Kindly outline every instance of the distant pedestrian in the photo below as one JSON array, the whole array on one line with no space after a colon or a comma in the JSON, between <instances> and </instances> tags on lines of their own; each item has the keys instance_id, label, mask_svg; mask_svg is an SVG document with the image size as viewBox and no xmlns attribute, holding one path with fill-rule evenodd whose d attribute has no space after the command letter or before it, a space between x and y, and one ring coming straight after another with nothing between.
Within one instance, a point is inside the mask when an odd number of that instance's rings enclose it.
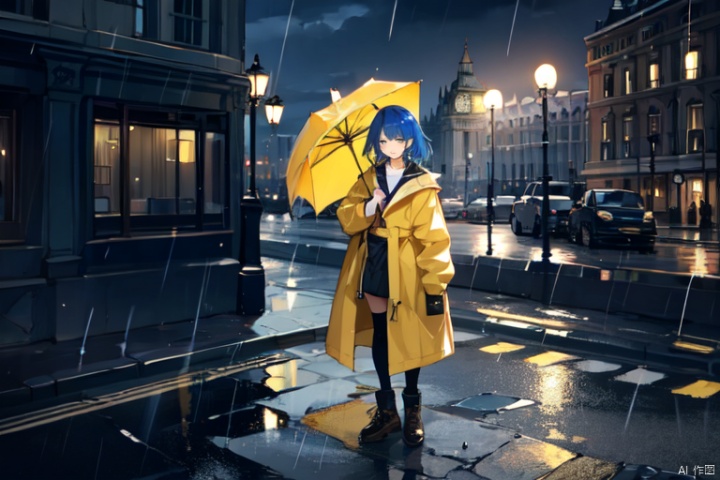
<instances>
[{"instance_id":1,"label":"distant pedestrian","mask_svg":"<svg viewBox=\"0 0 720 480\"><path fill-rule=\"evenodd\" d=\"M326 353L353 370L355 346L370 346L381 389L375 393L378 408L370 422L359 434L360 443L378 442L402 428L389 376L405 371L403 441L412 448L424 442L424 429L421 416L421 394L418 388L420 367L434 363L454 353L453 335L446 290L454 272L450 251L450 240L438 194L440 188L431 174L415 162L427 159L433 151L413 114L401 106L388 106L379 110L371 123L363 153L375 161L350 190L336 212L345 233L351 236L337 285L326 340ZM366 185L374 185L374 192L369 196Z\"/></svg>"},{"instance_id":2,"label":"distant pedestrian","mask_svg":"<svg viewBox=\"0 0 720 480\"><path fill-rule=\"evenodd\" d=\"M701 198L699 212L700 218L700 222L699 227L702 229L708 229L712 227L712 223L711 219L712 215L712 208L710 204L702 199Z\"/></svg>"},{"instance_id":3,"label":"distant pedestrian","mask_svg":"<svg viewBox=\"0 0 720 480\"><path fill-rule=\"evenodd\" d=\"M687 221L688 225L696 225L697 223L697 208L696 204L693 200L688 208L687 215Z\"/></svg>"}]
</instances>

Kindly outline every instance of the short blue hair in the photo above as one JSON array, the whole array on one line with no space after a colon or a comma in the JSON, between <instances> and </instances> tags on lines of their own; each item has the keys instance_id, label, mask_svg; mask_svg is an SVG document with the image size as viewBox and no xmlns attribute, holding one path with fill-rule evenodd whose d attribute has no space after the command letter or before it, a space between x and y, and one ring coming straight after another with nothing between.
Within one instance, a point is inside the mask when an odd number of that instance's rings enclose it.
<instances>
[{"instance_id":1,"label":"short blue hair","mask_svg":"<svg viewBox=\"0 0 720 480\"><path fill-rule=\"evenodd\" d=\"M404 141L413 140L412 144L406 151L414 161L419 163L430 158L432 151L429 138L425 135L413 114L405 108L397 105L385 106L378 111L370 125L363 154L367 156L373 151L378 162L385 159L380 149L379 140L380 135L382 131L388 139L402 138Z\"/></svg>"}]
</instances>

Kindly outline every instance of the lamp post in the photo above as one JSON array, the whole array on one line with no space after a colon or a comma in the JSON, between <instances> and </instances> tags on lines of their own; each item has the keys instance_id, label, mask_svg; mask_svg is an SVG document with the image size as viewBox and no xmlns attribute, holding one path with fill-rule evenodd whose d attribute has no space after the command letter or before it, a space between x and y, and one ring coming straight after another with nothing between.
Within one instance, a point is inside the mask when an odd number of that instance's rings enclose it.
<instances>
[{"instance_id":1,"label":"lamp post","mask_svg":"<svg viewBox=\"0 0 720 480\"><path fill-rule=\"evenodd\" d=\"M543 195L541 221L542 235L543 290L543 303L549 303L547 281L550 254L549 233L548 228L549 206L549 183L548 160L548 149L549 143L547 125L547 96L548 90L554 89L557 81L557 74L555 68L549 64L543 64L536 69L535 74L535 79L542 102L543 126L542 140L543 158L543 174L542 179Z\"/></svg>"},{"instance_id":2,"label":"lamp post","mask_svg":"<svg viewBox=\"0 0 720 480\"><path fill-rule=\"evenodd\" d=\"M261 262L259 230L263 208L256 191L256 113L259 100L264 96L269 80L269 75L261 67L257 53L251 66L246 72L250 83L249 101L250 111L250 162L249 187L241 201L240 248L240 269L236 302L236 310L239 315L259 315L264 312L265 304L265 273Z\"/></svg>"},{"instance_id":3,"label":"lamp post","mask_svg":"<svg viewBox=\"0 0 720 480\"><path fill-rule=\"evenodd\" d=\"M657 143L659 139L659 134L655 133L650 133L647 138L650 145L650 161L649 165L650 171L650 182L649 203L648 208L650 212L654 212L654 190L655 168L655 154Z\"/></svg>"},{"instance_id":4,"label":"lamp post","mask_svg":"<svg viewBox=\"0 0 720 480\"><path fill-rule=\"evenodd\" d=\"M492 255L493 251L492 246L492 228L494 220L494 205L493 207L494 193L495 165L495 131L494 112L495 108L502 105L502 95L499 90L493 89L485 93L483 100L485 107L490 110L491 118L491 165L487 191L487 206L488 228L488 248L486 252L487 255Z\"/></svg>"},{"instance_id":5,"label":"lamp post","mask_svg":"<svg viewBox=\"0 0 720 480\"><path fill-rule=\"evenodd\" d=\"M463 208L467 207L468 203L468 182L469 172L473 155L472 153L468 153L466 162L465 167L464 191L464 195Z\"/></svg>"}]
</instances>

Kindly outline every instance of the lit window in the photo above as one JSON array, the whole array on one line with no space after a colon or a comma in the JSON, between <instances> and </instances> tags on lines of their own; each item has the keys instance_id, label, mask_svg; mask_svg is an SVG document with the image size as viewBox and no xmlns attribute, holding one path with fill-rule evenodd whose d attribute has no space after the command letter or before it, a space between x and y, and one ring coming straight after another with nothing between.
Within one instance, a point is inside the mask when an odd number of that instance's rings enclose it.
<instances>
[{"instance_id":1,"label":"lit window","mask_svg":"<svg viewBox=\"0 0 720 480\"><path fill-rule=\"evenodd\" d=\"M606 117L602 121L602 130L601 153L601 160L607 160L611 158L611 129L609 121Z\"/></svg>"},{"instance_id":2,"label":"lit window","mask_svg":"<svg viewBox=\"0 0 720 480\"><path fill-rule=\"evenodd\" d=\"M604 77L604 97L607 98L612 97L614 93L613 84L613 75L611 74L605 74Z\"/></svg>"},{"instance_id":3,"label":"lit window","mask_svg":"<svg viewBox=\"0 0 720 480\"><path fill-rule=\"evenodd\" d=\"M659 63L654 62L649 65L649 84L650 88L658 88L660 85L660 70Z\"/></svg>"},{"instance_id":4,"label":"lit window","mask_svg":"<svg viewBox=\"0 0 720 480\"><path fill-rule=\"evenodd\" d=\"M685 57L685 78L689 80L697 79L699 71L699 51L689 51Z\"/></svg>"},{"instance_id":5,"label":"lit window","mask_svg":"<svg viewBox=\"0 0 720 480\"><path fill-rule=\"evenodd\" d=\"M632 116L624 116L623 119L623 153L625 158L629 158L631 155L631 142L632 138L633 118Z\"/></svg>"},{"instance_id":6,"label":"lit window","mask_svg":"<svg viewBox=\"0 0 720 480\"><path fill-rule=\"evenodd\" d=\"M704 132L703 109L703 104L693 104L688 106L687 117L687 153L701 152L704 147Z\"/></svg>"},{"instance_id":7,"label":"lit window","mask_svg":"<svg viewBox=\"0 0 720 480\"><path fill-rule=\"evenodd\" d=\"M631 74L629 68L624 69L624 77L625 95L633 93L632 82Z\"/></svg>"}]
</instances>

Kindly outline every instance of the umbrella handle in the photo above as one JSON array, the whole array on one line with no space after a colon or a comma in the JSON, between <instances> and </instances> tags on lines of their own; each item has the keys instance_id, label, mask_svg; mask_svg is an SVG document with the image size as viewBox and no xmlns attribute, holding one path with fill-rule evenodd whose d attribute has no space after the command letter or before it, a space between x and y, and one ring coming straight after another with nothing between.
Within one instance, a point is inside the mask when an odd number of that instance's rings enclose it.
<instances>
[{"instance_id":1,"label":"umbrella handle","mask_svg":"<svg viewBox=\"0 0 720 480\"><path fill-rule=\"evenodd\" d=\"M346 144L350 150L353 157L358 168L360 172L360 176L359 176L363 181L364 185L365 185L369 195L372 196L372 192L364 178L363 173L364 173L358 159L354 149L351 144Z\"/></svg>"}]
</instances>

